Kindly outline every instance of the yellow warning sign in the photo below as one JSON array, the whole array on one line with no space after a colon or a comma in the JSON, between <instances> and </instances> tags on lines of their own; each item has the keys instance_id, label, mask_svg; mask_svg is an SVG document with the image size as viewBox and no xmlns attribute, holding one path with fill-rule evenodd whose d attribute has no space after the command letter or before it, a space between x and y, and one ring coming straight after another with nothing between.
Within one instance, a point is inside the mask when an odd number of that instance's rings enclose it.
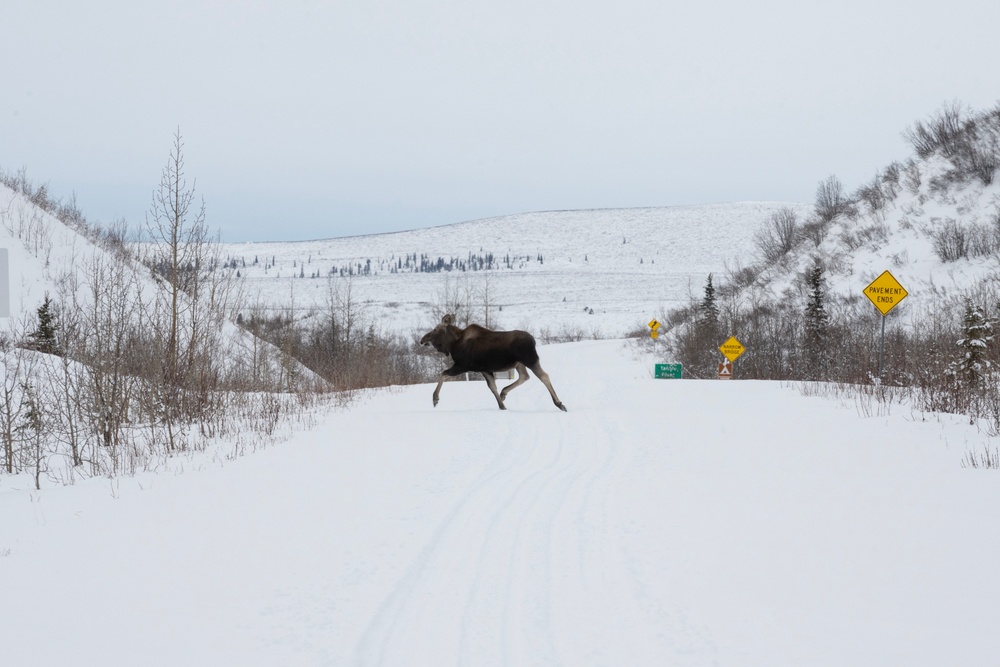
<instances>
[{"instance_id":1,"label":"yellow warning sign","mask_svg":"<svg viewBox=\"0 0 1000 667\"><path fill-rule=\"evenodd\" d=\"M660 322L658 322L655 318L648 323L649 328L655 331L661 326Z\"/></svg>"},{"instance_id":2,"label":"yellow warning sign","mask_svg":"<svg viewBox=\"0 0 1000 667\"><path fill-rule=\"evenodd\" d=\"M865 288L864 293L884 316L903 300L907 296L907 292L887 269L877 278Z\"/></svg>"},{"instance_id":3,"label":"yellow warning sign","mask_svg":"<svg viewBox=\"0 0 1000 667\"><path fill-rule=\"evenodd\" d=\"M744 346L733 336L724 343L719 348L723 355L733 363L745 350Z\"/></svg>"}]
</instances>

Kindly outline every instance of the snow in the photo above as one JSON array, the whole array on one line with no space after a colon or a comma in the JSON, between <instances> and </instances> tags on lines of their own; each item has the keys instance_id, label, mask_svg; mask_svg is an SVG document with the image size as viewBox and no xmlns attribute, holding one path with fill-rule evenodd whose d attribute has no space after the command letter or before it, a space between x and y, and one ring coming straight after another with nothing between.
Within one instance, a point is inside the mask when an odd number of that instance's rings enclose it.
<instances>
[{"instance_id":1,"label":"snow","mask_svg":"<svg viewBox=\"0 0 1000 667\"><path fill-rule=\"evenodd\" d=\"M541 347L541 359L569 412L558 411L537 379L512 392L502 413L482 382L448 382L435 409L430 385L385 389L276 445L243 458L193 457L184 474L161 472L34 491L22 478L0 477L0 640L5 665L199 665L981 665L994 664L1000 579L993 575L1000 546L1000 492L995 471L964 468L963 456L991 448L991 441L960 417L924 416L896 404L890 414L825 393L777 383L652 380L654 356L639 355L634 343L591 341Z\"/></svg>"}]
</instances>

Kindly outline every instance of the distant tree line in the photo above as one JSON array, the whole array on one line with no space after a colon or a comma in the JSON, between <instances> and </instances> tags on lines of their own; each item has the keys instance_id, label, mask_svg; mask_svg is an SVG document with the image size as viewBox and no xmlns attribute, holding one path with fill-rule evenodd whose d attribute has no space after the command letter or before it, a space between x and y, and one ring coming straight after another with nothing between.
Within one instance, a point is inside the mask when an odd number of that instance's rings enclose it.
<instances>
[{"instance_id":1,"label":"distant tree line","mask_svg":"<svg viewBox=\"0 0 1000 667\"><path fill-rule=\"evenodd\" d=\"M350 277L379 275L377 274L472 272L522 268L533 261L544 265L544 257L540 252L535 255L512 255L508 253L501 257L491 252L469 253L464 258L453 256L449 257L433 256L423 253L414 253L403 256L377 259L368 258L344 264L334 264L324 272L317 269L310 270L307 277L304 262L292 260L293 276L297 274L301 278L320 278L329 276ZM227 257L221 264L222 268L232 271L240 271L247 267L246 257ZM272 257L269 262L265 260L265 272L276 268L276 260ZM259 260L256 256L250 266L259 266ZM312 264L311 256L308 263Z\"/></svg>"}]
</instances>

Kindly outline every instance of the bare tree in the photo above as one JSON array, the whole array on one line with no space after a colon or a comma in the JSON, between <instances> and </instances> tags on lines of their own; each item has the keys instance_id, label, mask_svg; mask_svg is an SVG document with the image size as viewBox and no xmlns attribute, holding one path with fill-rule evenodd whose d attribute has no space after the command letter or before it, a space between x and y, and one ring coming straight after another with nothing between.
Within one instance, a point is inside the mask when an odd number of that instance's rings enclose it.
<instances>
[{"instance_id":1,"label":"bare tree","mask_svg":"<svg viewBox=\"0 0 1000 667\"><path fill-rule=\"evenodd\" d=\"M817 214L822 221L829 221L838 215L846 212L850 205L850 201L844 191L843 186L835 175L831 175L824 181L820 182L817 188L815 206Z\"/></svg>"},{"instance_id":2,"label":"bare tree","mask_svg":"<svg viewBox=\"0 0 1000 667\"><path fill-rule=\"evenodd\" d=\"M3 383L0 387L0 437L3 441L3 468L8 473L20 471L20 439L18 430L27 409L26 399L23 390L23 385L32 374L35 358L29 351L10 345L3 352Z\"/></svg>"},{"instance_id":3,"label":"bare tree","mask_svg":"<svg viewBox=\"0 0 1000 667\"><path fill-rule=\"evenodd\" d=\"M202 274L206 269L205 264L209 234L205 222L205 201L195 210L195 182L188 186L183 155L183 141L178 127L168 161L162 172L159 188L154 194L151 212L146 219L147 234L154 243L153 253L149 260L157 273L166 279L169 291L168 330L164 362L165 379L172 384L180 384L182 347L180 339L180 329L189 304L182 296L186 293L192 302L197 302ZM192 339L197 338L197 322L190 322Z\"/></svg>"}]
</instances>

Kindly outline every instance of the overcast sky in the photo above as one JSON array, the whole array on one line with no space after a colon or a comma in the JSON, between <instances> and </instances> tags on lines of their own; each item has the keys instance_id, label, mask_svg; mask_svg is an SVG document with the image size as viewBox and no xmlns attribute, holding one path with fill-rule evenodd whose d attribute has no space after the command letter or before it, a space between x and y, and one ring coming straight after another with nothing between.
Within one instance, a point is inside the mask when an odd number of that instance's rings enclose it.
<instances>
[{"instance_id":1,"label":"overcast sky","mask_svg":"<svg viewBox=\"0 0 1000 667\"><path fill-rule=\"evenodd\" d=\"M227 240L298 240L401 230L526 211L586 208L679 205L746 200L813 201L817 183L835 173L851 191L891 161L910 156L900 132L955 99L980 111L1000 102L1000 2L900 0L677 2L664 0L562 1L173 0L169 2L5 0L0 20L0 167L13 172L25 166L30 177L67 200L73 193L90 221L143 223L178 126L184 139L187 168L206 204L208 224Z\"/></svg>"}]
</instances>

